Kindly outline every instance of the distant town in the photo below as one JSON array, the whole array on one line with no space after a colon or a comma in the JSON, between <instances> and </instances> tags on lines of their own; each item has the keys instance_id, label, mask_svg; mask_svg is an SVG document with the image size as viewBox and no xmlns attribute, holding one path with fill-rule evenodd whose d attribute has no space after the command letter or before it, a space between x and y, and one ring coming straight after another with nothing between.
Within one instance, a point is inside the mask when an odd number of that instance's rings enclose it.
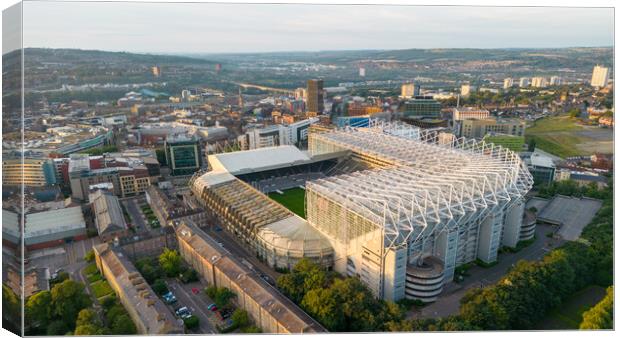
<instances>
[{"instance_id":1,"label":"distant town","mask_svg":"<svg viewBox=\"0 0 620 338\"><path fill-rule=\"evenodd\" d=\"M154 55L68 49L24 49L24 93L20 81L21 50L3 55L2 220L3 272L3 327L17 333L23 314L25 335L82 335L367 332L482 330L546 330L594 328L595 309L609 298L613 277L613 170L614 156L613 47L549 49L448 49L246 54ZM23 291L24 314L18 306Z\"/></svg>"}]
</instances>

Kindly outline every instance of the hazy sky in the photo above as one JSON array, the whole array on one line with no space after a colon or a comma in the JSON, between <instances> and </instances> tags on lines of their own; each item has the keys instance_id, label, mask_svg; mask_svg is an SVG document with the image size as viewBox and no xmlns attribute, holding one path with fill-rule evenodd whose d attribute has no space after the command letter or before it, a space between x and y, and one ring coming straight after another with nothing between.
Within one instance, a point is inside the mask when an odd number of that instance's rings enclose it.
<instances>
[{"instance_id":1,"label":"hazy sky","mask_svg":"<svg viewBox=\"0 0 620 338\"><path fill-rule=\"evenodd\" d=\"M613 46L613 9L597 8L533 8L374 6L280 5L172 3L66 3L24 2L24 47L75 48L138 52L195 53L246 52L318 50L437 48L566 47L573 46Z\"/></svg>"}]
</instances>

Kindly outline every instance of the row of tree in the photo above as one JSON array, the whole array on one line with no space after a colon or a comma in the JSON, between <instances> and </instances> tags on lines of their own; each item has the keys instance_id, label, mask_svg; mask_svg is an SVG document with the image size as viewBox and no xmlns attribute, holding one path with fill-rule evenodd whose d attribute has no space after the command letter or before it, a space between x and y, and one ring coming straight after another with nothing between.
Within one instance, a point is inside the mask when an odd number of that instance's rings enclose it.
<instances>
[{"instance_id":1,"label":"row of tree","mask_svg":"<svg viewBox=\"0 0 620 338\"><path fill-rule=\"evenodd\" d=\"M337 332L357 332L386 331L390 322L400 321L404 316L404 310L396 304L376 299L369 289L356 278L341 278L336 273L323 270L320 266L302 258L290 273L282 275L277 281L278 288L324 326L327 330Z\"/></svg>"}]
</instances>

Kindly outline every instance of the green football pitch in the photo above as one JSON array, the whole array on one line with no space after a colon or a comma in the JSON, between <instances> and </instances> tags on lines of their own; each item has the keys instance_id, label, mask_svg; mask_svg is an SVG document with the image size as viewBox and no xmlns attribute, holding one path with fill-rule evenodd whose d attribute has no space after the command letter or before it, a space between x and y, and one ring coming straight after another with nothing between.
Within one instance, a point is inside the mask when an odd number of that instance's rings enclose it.
<instances>
[{"instance_id":1,"label":"green football pitch","mask_svg":"<svg viewBox=\"0 0 620 338\"><path fill-rule=\"evenodd\" d=\"M268 194L269 197L303 218L305 218L304 200L305 194L305 190L300 188L291 188L293 189L284 190L282 194L274 192Z\"/></svg>"}]
</instances>

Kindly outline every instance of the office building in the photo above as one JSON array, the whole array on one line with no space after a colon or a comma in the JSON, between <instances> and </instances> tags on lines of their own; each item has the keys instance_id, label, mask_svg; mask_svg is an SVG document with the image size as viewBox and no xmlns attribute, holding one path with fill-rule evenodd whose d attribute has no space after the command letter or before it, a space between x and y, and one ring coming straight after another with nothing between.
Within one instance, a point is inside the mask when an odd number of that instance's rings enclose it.
<instances>
[{"instance_id":1,"label":"office building","mask_svg":"<svg viewBox=\"0 0 620 338\"><path fill-rule=\"evenodd\" d=\"M597 64L594 68L592 73L591 84L592 87L601 88L606 86L608 82L609 78L609 68L598 65Z\"/></svg>"},{"instance_id":2,"label":"office building","mask_svg":"<svg viewBox=\"0 0 620 338\"><path fill-rule=\"evenodd\" d=\"M406 83L401 86L401 97L406 98L411 98L415 96L419 96L420 94L420 86L412 83Z\"/></svg>"},{"instance_id":3,"label":"office building","mask_svg":"<svg viewBox=\"0 0 620 338\"><path fill-rule=\"evenodd\" d=\"M56 168L52 159L24 158L22 160L21 156L16 156L11 158L7 156L3 158L2 167L2 185L9 186L19 186L23 184L26 187L41 187L54 185L57 182L56 177Z\"/></svg>"},{"instance_id":4,"label":"office building","mask_svg":"<svg viewBox=\"0 0 620 338\"><path fill-rule=\"evenodd\" d=\"M307 81L307 89L306 93L307 97L306 101L307 109L308 113L314 113L318 115L322 114L324 109L323 86L323 80L319 79L312 79Z\"/></svg>"},{"instance_id":5,"label":"office building","mask_svg":"<svg viewBox=\"0 0 620 338\"><path fill-rule=\"evenodd\" d=\"M549 184L553 182L555 178L556 174L556 167L553 161L550 157L534 152L522 152L522 158L534 180L535 184Z\"/></svg>"},{"instance_id":6,"label":"office building","mask_svg":"<svg viewBox=\"0 0 620 338\"><path fill-rule=\"evenodd\" d=\"M171 171L171 175L191 175L200 169L201 165L201 154L199 141L193 137L186 137L181 135L177 135L166 139L164 146L166 162Z\"/></svg>"},{"instance_id":7,"label":"office building","mask_svg":"<svg viewBox=\"0 0 620 338\"><path fill-rule=\"evenodd\" d=\"M552 76L549 81L549 85L552 86L558 86L562 84L562 78L558 76Z\"/></svg>"},{"instance_id":8,"label":"office building","mask_svg":"<svg viewBox=\"0 0 620 338\"><path fill-rule=\"evenodd\" d=\"M505 90L511 88L513 85L513 79L511 78L506 78L503 83L503 87Z\"/></svg>"},{"instance_id":9,"label":"office building","mask_svg":"<svg viewBox=\"0 0 620 338\"><path fill-rule=\"evenodd\" d=\"M485 109L477 109L469 107L462 107L458 108L453 108L453 121L461 121L469 119L487 119L490 115L489 111Z\"/></svg>"},{"instance_id":10,"label":"office building","mask_svg":"<svg viewBox=\"0 0 620 338\"><path fill-rule=\"evenodd\" d=\"M531 86L537 88L542 88L547 87L548 82L547 82L546 78L542 77L533 77L531 81Z\"/></svg>"},{"instance_id":11,"label":"office building","mask_svg":"<svg viewBox=\"0 0 620 338\"><path fill-rule=\"evenodd\" d=\"M462 121L461 136L467 138L473 138L480 139L484 137L488 134L500 134L524 137L526 124L525 121L518 119L508 119L486 118L484 119L466 119Z\"/></svg>"},{"instance_id":12,"label":"office building","mask_svg":"<svg viewBox=\"0 0 620 338\"><path fill-rule=\"evenodd\" d=\"M530 79L525 77L521 77L519 81L519 87L523 88L531 86L530 85Z\"/></svg>"},{"instance_id":13,"label":"office building","mask_svg":"<svg viewBox=\"0 0 620 338\"><path fill-rule=\"evenodd\" d=\"M413 118L411 117L422 118L431 118L436 119L441 116L441 104L430 96L417 96L412 99L405 102L401 108L404 117Z\"/></svg>"}]
</instances>

